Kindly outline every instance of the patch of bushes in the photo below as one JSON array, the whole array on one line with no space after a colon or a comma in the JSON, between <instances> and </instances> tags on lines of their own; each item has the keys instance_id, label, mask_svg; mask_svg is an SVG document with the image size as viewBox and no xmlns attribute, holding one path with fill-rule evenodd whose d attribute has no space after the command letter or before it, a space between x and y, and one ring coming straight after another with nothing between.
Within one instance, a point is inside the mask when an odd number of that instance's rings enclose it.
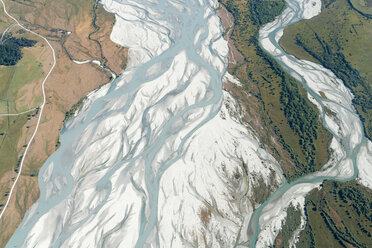
<instances>
[{"instance_id":1,"label":"patch of bushes","mask_svg":"<svg viewBox=\"0 0 372 248\"><path fill-rule=\"evenodd\" d=\"M301 232L300 241L296 247L355 247L371 247L372 243L371 235L372 227L372 203L371 199L372 191L369 189L356 183L355 181L344 183L325 181L321 190L316 189L309 193L305 201L305 212L308 220L304 231ZM308 245L310 240L311 246Z\"/></svg>"},{"instance_id":2,"label":"patch of bushes","mask_svg":"<svg viewBox=\"0 0 372 248\"><path fill-rule=\"evenodd\" d=\"M317 109L307 98L306 91L302 88L301 84L284 71L276 61L263 51L258 42L258 34L260 26L275 19L285 8L285 0L255 0L251 1L237 0L223 0L228 11L234 16L234 27L231 37L237 49L244 57L244 61L236 65L230 65L229 72L240 78L243 85L243 89L256 97L262 105L259 110L262 114L262 123L268 125L277 141L273 150L277 148L285 150L285 153L276 153L276 158L280 161L286 177L291 181L311 171L317 171L328 159L328 146L331 136L322 126ZM269 147L274 143L268 143ZM265 140L270 142L271 138Z\"/></svg>"},{"instance_id":3,"label":"patch of bushes","mask_svg":"<svg viewBox=\"0 0 372 248\"><path fill-rule=\"evenodd\" d=\"M308 165L303 172L312 172L315 170L314 166L316 150L314 143L318 138L318 129L321 128L319 120L319 114L306 100L305 96L301 93L297 82L285 72L281 69L279 64L273 59L267 55L262 51L258 54L265 59L278 76L282 77L282 90L280 93L280 101L283 105L283 112L291 129L299 136L299 145L306 159ZM280 141L284 143L284 140Z\"/></svg>"},{"instance_id":4,"label":"patch of bushes","mask_svg":"<svg viewBox=\"0 0 372 248\"><path fill-rule=\"evenodd\" d=\"M369 43L372 37L370 31L372 27L371 19L369 19L354 10L349 0L322 0L322 12L313 18L299 22L286 28L283 36L281 40L281 44L286 51L299 58L309 60L321 64L332 71L354 95L353 104L363 124L364 130L367 137L372 141L372 76L371 72L372 54Z\"/></svg>"},{"instance_id":5,"label":"patch of bushes","mask_svg":"<svg viewBox=\"0 0 372 248\"><path fill-rule=\"evenodd\" d=\"M310 43L299 34L296 35L296 44L304 49L308 53L320 62L325 67L334 72L336 76L344 82L345 86L349 88L354 95L353 103L364 125L366 134L372 140L372 123L369 114L372 108L372 91L371 87L365 79L361 77L358 71L352 67L352 66L345 58L344 54L341 52L334 52L331 46L326 41L319 37L317 33L314 33L316 40L322 49L318 51L314 49L314 45Z\"/></svg>"},{"instance_id":6,"label":"patch of bushes","mask_svg":"<svg viewBox=\"0 0 372 248\"><path fill-rule=\"evenodd\" d=\"M69 111L65 112L65 117L64 122L72 118L75 114L81 107L82 106L84 101L86 98L87 97L82 97L78 102L73 105Z\"/></svg>"},{"instance_id":7,"label":"patch of bushes","mask_svg":"<svg viewBox=\"0 0 372 248\"><path fill-rule=\"evenodd\" d=\"M289 243L291 239L292 239L294 235L296 230L300 227L301 221L301 212L297 209L291 204L287 209L287 216L281 230L277 236L277 237L274 243L274 248L280 248L289 247L290 243Z\"/></svg>"},{"instance_id":8,"label":"patch of bushes","mask_svg":"<svg viewBox=\"0 0 372 248\"><path fill-rule=\"evenodd\" d=\"M285 1L283 0L276 1L274 0L251 0L253 1L248 1L250 5L250 8L252 13L250 16L252 20L253 23L257 25L262 25L268 23L272 21L278 16L281 14L284 9L286 5Z\"/></svg>"}]
</instances>

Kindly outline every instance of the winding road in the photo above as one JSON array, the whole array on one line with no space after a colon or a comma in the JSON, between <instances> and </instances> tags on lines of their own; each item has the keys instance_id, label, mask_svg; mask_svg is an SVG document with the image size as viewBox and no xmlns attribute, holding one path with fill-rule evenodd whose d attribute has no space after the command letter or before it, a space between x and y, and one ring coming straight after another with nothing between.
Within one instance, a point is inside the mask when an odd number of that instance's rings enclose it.
<instances>
[{"instance_id":1,"label":"winding road","mask_svg":"<svg viewBox=\"0 0 372 248\"><path fill-rule=\"evenodd\" d=\"M20 24L18 20L8 13L6 9L6 6L3 0L0 0L3 6L4 13L10 18L15 21L15 23L25 30L43 39L48 45L52 51L53 59L53 63L51 68L47 74L46 75L41 85L43 97L43 101L41 105L39 106L40 108L40 112L35 129L27 145L22 157L19 168L19 171L9 193L8 197L3 209L0 214L0 221L3 216L8 206L12 196L15 188L22 172L24 162L29 149L31 144L35 137L39 129L40 121L43 113L44 107L46 103L45 84L51 73L54 69L56 64L56 60L55 51L54 49L48 40L43 36L33 31L28 29L21 24ZM20 114L16 114L14 115L18 115Z\"/></svg>"}]
</instances>

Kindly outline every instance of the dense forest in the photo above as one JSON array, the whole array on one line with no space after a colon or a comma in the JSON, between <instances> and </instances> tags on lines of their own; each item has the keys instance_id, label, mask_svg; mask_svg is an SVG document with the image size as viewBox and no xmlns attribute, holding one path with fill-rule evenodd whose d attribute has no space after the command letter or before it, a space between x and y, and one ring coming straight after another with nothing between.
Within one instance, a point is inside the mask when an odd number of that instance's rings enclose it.
<instances>
[{"instance_id":1,"label":"dense forest","mask_svg":"<svg viewBox=\"0 0 372 248\"><path fill-rule=\"evenodd\" d=\"M11 66L16 65L18 61L22 58L23 52L22 54L21 48L26 47L31 47L35 45L37 41L24 38L20 38L10 37L4 40L0 45L0 65Z\"/></svg>"},{"instance_id":2,"label":"dense forest","mask_svg":"<svg viewBox=\"0 0 372 248\"><path fill-rule=\"evenodd\" d=\"M251 0L253 1L249 1L250 8L252 13L251 18L252 22L256 25L262 25L270 22L274 20L276 16L280 15L284 9L286 5L285 1L279 0L280 1L260 0Z\"/></svg>"}]
</instances>

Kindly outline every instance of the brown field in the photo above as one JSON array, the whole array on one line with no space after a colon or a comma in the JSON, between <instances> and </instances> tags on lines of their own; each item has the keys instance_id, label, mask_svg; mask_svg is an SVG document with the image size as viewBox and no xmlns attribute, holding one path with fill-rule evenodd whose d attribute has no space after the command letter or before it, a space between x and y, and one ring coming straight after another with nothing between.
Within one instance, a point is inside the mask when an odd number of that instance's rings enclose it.
<instances>
[{"instance_id":1,"label":"brown field","mask_svg":"<svg viewBox=\"0 0 372 248\"><path fill-rule=\"evenodd\" d=\"M71 58L75 60L88 60L95 59L100 61L117 74L124 69L127 59L127 49L119 46L108 39L114 23L114 16L105 12L100 4L95 8L95 1L91 0L72 1L68 0L37 0L25 3L6 0L7 9L9 13L17 18L22 24L46 37L51 43L56 52L57 64L45 85L46 89L47 100L38 133L35 138L26 157L23 170L9 205L0 221L0 247L4 247L7 241L20 223L27 210L39 198L39 191L37 177L39 169L48 157L56 150L59 133L62 128L66 112L70 110L73 105L90 92L100 86L109 82L111 76L108 72L93 64L78 65L72 62ZM30 117L22 115L15 122L19 126L11 125L14 134L6 136L13 138L8 143L13 155L7 166L8 170L0 171L0 211L7 198L6 194L12 184L12 179L17 175L14 171L19 157L23 154L24 146L28 141L36 123L38 116ZM40 95L36 90L39 82L34 85L26 84L16 92L22 96L16 98L20 105L34 101L32 106L37 106L41 102L34 102ZM48 71L52 61L49 50L38 57L44 72ZM0 13L0 32L12 23ZM45 48L46 44L40 41L33 49ZM4 123L5 130L7 130L7 118L1 118L0 123ZM0 161L9 157L7 153L2 155L0 146ZM0 72L0 78L4 75ZM5 137L0 136L0 140ZM68 30L71 34L67 34Z\"/></svg>"}]
</instances>

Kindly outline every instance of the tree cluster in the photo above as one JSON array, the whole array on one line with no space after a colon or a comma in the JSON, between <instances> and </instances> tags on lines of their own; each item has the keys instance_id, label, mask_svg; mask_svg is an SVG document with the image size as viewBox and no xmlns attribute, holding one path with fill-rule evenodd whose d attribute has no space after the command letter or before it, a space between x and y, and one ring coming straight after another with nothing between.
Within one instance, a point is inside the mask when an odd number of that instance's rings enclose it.
<instances>
[{"instance_id":1,"label":"tree cluster","mask_svg":"<svg viewBox=\"0 0 372 248\"><path fill-rule=\"evenodd\" d=\"M321 48L320 50L315 48L315 45L306 40L299 34L296 35L296 44L300 46L308 53L316 59L321 62L322 65L334 72L336 76L344 82L345 86L349 88L354 95L353 103L364 125L365 131L368 138L372 139L372 121L371 117L372 113L372 88L364 78L360 76L359 72L347 61L343 53L339 52L334 52L330 45L324 40L319 37L317 33L314 33L315 39L317 41Z\"/></svg>"},{"instance_id":2,"label":"tree cluster","mask_svg":"<svg viewBox=\"0 0 372 248\"><path fill-rule=\"evenodd\" d=\"M23 54L21 50L22 47L31 47L35 45L37 41L24 38L18 38L12 37L7 39L1 44L0 45L0 65L11 66L16 65L18 61L22 58Z\"/></svg>"},{"instance_id":3,"label":"tree cluster","mask_svg":"<svg viewBox=\"0 0 372 248\"><path fill-rule=\"evenodd\" d=\"M268 0L253 0L249 2L252 14L251 17L253 23L257 25L262 25L270 22L274 20L276 16L279 16L282 12L286 5L285 1L283 0L276 1Z\"/></svg>"}]
</instances>

